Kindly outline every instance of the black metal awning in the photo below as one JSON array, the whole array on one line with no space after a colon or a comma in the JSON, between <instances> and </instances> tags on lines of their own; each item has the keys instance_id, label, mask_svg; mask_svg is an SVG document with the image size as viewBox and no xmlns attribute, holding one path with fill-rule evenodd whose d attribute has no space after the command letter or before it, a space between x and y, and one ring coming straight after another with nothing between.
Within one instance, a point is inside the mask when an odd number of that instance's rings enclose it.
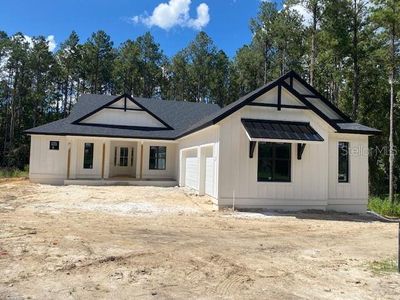
<instances>
[{"instance_id":1,"label":"black metal awning","mask_svg":"<svg viewBox=\"0 0 400 300\"><path fill-rule=\"evenodd\" d=\"M290 141L290 140L302 142L321 142L325 140L313 129L309 123L303 122L279 121L268 120L248 119L241 119L242 123L251 141L264 140L285 140Z\"/></svg>"}]
</instances>

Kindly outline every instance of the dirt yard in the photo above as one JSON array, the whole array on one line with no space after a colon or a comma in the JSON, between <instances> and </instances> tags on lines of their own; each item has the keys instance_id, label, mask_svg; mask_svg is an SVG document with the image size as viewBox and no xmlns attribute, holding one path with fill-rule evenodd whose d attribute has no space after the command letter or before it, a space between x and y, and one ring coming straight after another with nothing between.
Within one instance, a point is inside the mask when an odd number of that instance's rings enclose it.
<instances>
[{"instance_id":1,"label":"dirt yard","mask_svg":"<svg viewBox=\"0 0 400 300\"><path fill-rule=\"evenodd\" d=\"M0 299L131 299L135 298L154 299L185 299L189 298L216 299L299 299L400 299L400 276L395 273L374 270L371 265L384 266L386 262L394 259L397 251L397 225L379 222L366 217L320 213L276 214L217 212L206 197L196 197L179 188L132 187L122 186L113 187L49 186L32 184L26 181L0 183Z\"/></svg>"}]
</instances>

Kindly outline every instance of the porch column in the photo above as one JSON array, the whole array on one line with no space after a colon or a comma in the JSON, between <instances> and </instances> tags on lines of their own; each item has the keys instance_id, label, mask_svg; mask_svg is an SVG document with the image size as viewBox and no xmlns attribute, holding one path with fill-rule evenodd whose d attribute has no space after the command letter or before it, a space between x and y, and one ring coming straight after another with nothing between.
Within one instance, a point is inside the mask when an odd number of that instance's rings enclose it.
<instances>
[{"instance_id":1,"label":"porch column","mask_svg":"<svg viewBox=\"0 0 400 300\"><path fill-rule=\"evenodd\" d=\"M68 150L67 151L67 157L69 151L69 179L76 179L76 175L77 155L77 142L76 138L69 138L67 141Z\"/></svg>"},{"instance_id":2,"label":"porch column","mask_svg":"<svg viewBox=\"0 0 400 300\"><path fill-rule=\"evenodd\" d=\"M103 141L104 153L104 179L108 179L109 178L110 170L111 156L110 158L111 150L110 152L111 146L111 141L109 140L105 140Z\"/></svg>"},{"instance_id":3,"label":"porch column","mask_svg":"<svg viewBox=\"0 0 400 300\"><path fill-rule=\"evenodd\" d=\"M144 145L143 141L139 141L137 145L137 156L136 173L136 177L140 179L143 179L143 175L144 161L143 162L144 156Z\"/></svg>"}]
</instances>

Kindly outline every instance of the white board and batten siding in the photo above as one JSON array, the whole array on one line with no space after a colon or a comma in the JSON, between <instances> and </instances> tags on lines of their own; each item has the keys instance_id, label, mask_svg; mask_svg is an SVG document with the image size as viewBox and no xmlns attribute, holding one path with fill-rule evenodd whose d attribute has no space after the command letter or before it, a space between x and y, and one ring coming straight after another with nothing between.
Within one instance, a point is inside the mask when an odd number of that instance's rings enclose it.
<instances>
[{"instance_id":1,"label":"white board and batten siding","mask_svg":"<svg viewBox=\"0 0 400 300\"><path fill-rule=\"evenodd\" d=\"M136 104L129 99L120 99L95 113L80 121L81 123L86 124L97 124L119 126L136 126L143 127L160 128L164 128L166 126L149 113L141 108ZM125 109L125 102L126 104L127 111Z\"/></svg>"},{"instance_id":2,"label":"white board and batten siding","mask_svg":"<svg viewBox=\"0 0 400 300\"><path fill-rule=\"evenodd\" d=\"M45 135L31 135L30 156L29 177L32 182L44 182L52 184L62 184L67 172L67 142L65 137ZM50 141L59 141L59 150L50 150Z\"/></svg>"},{"instance_id":3,"label":"white board and batten siding","mask_svg":"<svg viewBox=\"0 0 400 300\"><path fill-rule=\"evenodd\" d=\"M126 110L128 111L112 109L105 108L81 121L81 123L88 124L101 124L119 126L136 126L145 127L166 128L162 123L145 111L140 111Z\"/></svg>"},{"instance_id":4,"label":"white board and batten siding","mask_svg":"<svg viewBox=\"0 0 400 300\"><path fill-rule=\"evenodd\" d=\"M368 150L368 137L360 135L339 135L320 118L308 110L283 109L279 111L275 108L246 106L220 122L220 151L224 154L220 156L219 193L218 206L232 206L235 196L235 206L239 208L259 208L293 210L306 209L325 209L360 212L365 211L368 195L368 157L350 157L350 170L351 176L349 184L338 183L338 154L337 150L339 141L349 141L351 147L364 147ZM258 158L258 145L255 149L253 158L249 158L249 139L241 123L242 118L297 121L304 122L310 122L311 126L324 138L324 142L307 143L301 160L297 160L297 143L292 143L291 166L291 182L258 182L257 178Z\"/></svg>"},{"instance_id":5,"label":"white board and batten siding","mask_svg":"<svg viewBox=\"0 0 400 300\"><path fill-rule=\"evenodd\" d=\"M367 208L368 198L369 194L368 181L369 172L368 167L368 136L364 135L344 134L338 134L337 133L329 135L329 190L328 209L333 210L351 212L365 212ZM345 183L338 183L338 142L349 142L349 182Z\"/></svg>"},{"instance_id":6,"label":"white board and batten siding","mask_svg":"<svg viewBox=\"0 0 400 300\"><path fill-rule=\"evenodd\" d=\"M177 167L176 162L177 158L176 153L177 145L175 142L151 141L143 141L143 156L142 177L148 179L172 179L176 180L177 176ZM166 146L166 162L165 169L157 170L150 169L149 163L150 149L151 146ZM141 147L139 144L138 149L138 158L137 165L136 174L140 174L140 155Z\"/></svg>"},{"instance_id":7,"label":"white board and batten siding","mask_svg":"<svg viewBox=\"0 0 400 300\"><path fill-rule=\"evenodd\" d=\"M279 112L273 108L245 107L221 122L220 135L220 151L225 154L220 156L220 171L221 169L219 188L220 192L219 205L224 206L232 206L235 196L235 206L239 208L264 208L294 210L308 208L325 209L328 195L328 157L328 144L323 142L307 144L301 160L297 160L297 143L292 144L291 150L291 182L258 182L257 176L258 162L258 145L255 149L253 158L249 158L249 140L241 123L241 118L246 118L280 120L290 119L292 121L310 121L312 127L317 130L325 140L328 136L324 124L315 119L311 118L308 111L295 111L283 110ZM285 115L289 112L290 118Z\"/></svg>"},{"instance_id":8,"label":"white board and batten siding","mask_svg":"<svg viewBox=\"0 0 400 300\"><path fill-rule=\"evenodd\" d=\"M215 194L215 188L214 190L215 184L215 158L213 157L206 157L205 178L205 194L209 195L210 196L214 196Z\"/></svg>"}]
</instances>

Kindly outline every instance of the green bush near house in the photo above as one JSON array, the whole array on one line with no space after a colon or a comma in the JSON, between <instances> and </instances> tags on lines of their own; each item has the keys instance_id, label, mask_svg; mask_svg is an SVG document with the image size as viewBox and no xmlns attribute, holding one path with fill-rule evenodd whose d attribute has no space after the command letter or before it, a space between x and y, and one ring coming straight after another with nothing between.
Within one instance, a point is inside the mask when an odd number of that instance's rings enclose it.
<instances>
[{"instance_id":1,"label":"green bush near house","mask_svg":"<svg viewBox=\"0 0 400 300\"><path fill-rule=\"evenodd\" d=\"M29 170L28 166L25 166L23 170L16 168L0 168L0 178L21 178L28 177L29 171Z\"/></svg>"},{"instance_id":2,"label":"green bush near house","mask_svg":"<svg viewBox=\"0 0 400 300\"><path fill-rule=\"evenodd\" d=\"M391 217L400 218L400 204L399 197L395 197L398 199L393 202L392 204L387 198L373 197L369 199L368 208L370 210L383 216Z\"/></svg>"}]
</instances>

